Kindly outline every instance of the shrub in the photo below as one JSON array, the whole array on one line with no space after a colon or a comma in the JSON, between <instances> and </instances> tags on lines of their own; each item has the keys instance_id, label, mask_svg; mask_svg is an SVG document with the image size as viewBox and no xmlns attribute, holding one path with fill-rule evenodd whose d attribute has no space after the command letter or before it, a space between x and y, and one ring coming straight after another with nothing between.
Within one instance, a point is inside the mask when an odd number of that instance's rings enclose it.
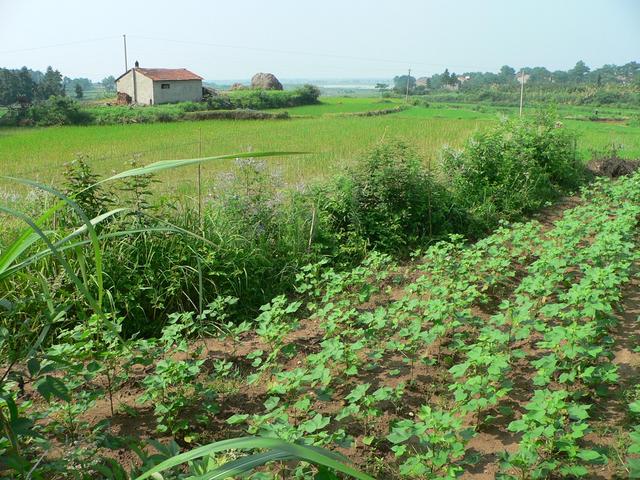
<instances>
[{"instance_id":1,"label":"shrub","mask_svg":"<svg viewBox=\"0 0 640 480\"><path fill-rule=\"evenodd\" d=\"M300 105L304 105L317 103L320 96L321 92L319 88L313 85L306 84L301 87L297 88L294 92Z\"/></svg>"},{"instance_id":2,"label":"shrub","mask_svg":"<svg viewBox=\"0 0 640 480\"><path fill-rule=\"evenodd\" d=\"M290 118L287 112L272 113L245 109L237 109L233 110L209 110L193 112L188 112L183 116L187 120L227 119L240 120L263 119L285 119Z\"/></svg>"},{"instance_id":3,"label":"shrub","mask_svg":"<svg viewBox=\"0 0 640 480\"><path fill-rule=\"evenodd\" d=\"M428 100L427 102L427 98L421 97L411 97L410 101L408 102L412 105L419 106L427 108L430 106Z\"/></svg>"},{"instance_id":4,"label":"shrub","mask_svg":"<svg viewBox=\"0 0 640 480\"><path fill-rule=\"evenodd\" d=\"M575 137L549 114L541 114L534 120L523 120L505 121L497 127L474 135L461 152L450 149L444 151L441 163L442 176L446 178L457 204L469 212L474 221L470 229L473 233L493 227L500 218L513 219L539 208L562 192L576 187L582 179L583 170L575 157Z\"/></svg>"},{"instance_id":5,"label":"shrub","mask_svg":"<svg viewBox=\"0 0 640 480\"><path fill-rule=\"evenodd\" d=\"M109 192L101 185L96 185L99 179L98 175L94 173L87 161L87 157L79 153L72 162L65 164L65 169L64 173L65 181L64 190L67 196L75 195L74 199L77 204L85 213L90 218L94 218L100 214L106 212L113 201Z\"/></svg>"},{"instance_id":6,"label":"shrub","mask_svg":"<svg viewBox=\"0 0 640 480\"><path fill-rule=\"evenodd\" d=\"M233 109L234 106L230 98L225 95L219 95L215 96L212 96L207 99L207 105L210 110L226 110Z\"/></svg>"},{"instance_id":7,"label":"shrub","mask_svg":"<svg viewBox=\"0 0 640 480\"><path fill-rule=\"evenodd\" d=\"M249 109L257 110L273 108L285 108L317 103L320 95L320 91L317 87L310 85L305 85L294 90L282 91L260 90L237 90L224 95L212 97L208 100L209 109L214 110Z\"/></svg>"},{"instance_id":8,"label":"shrub","mask_svg":"<svg viewBox=\"0 0 640 480\"><path fill-rule=\"evenodd\" d=\"M366 245L385 251L404 251L419 244L427 238L450 231L458 216L454 212L447 193L433 178L423 165L421 160L409 146L399 141L389 141L378 145L349 172L318 192L323 211L328 215L331 228L352 247L364 241Z\"/></svg>"},{"instance_id":9,"label":"shrub","mask_svg":"<svg viewBox=\"0 0 640 480\"><path fill-rule=\"evenodd\" d=\"M387 115L400 112L410 108L405 105L398 105L398 106L391 108L375 110L366 111L362 112L353 112L339 113L334 115L340 116L355 117L367 117L380 116Z\"/></svg>"},{"instance_id":10,"label":"shrub","mask_svg":"<svg viewBox=\"0 0 640 480\"><path fill-rule=\"evenodd\" d=\"M192 112L201 110L205 109L203 103L199 102L185 102L181 104L180 105L183 112Z\"/></svg>"},{"instance_id":11,"label":"shrub","mask_svg":"<svg viewBox=\"0 0 640 480\"><path fill-rule=\"evenodd\" d=\"M93 120L92 116L89 112L82 110L79 103L71 98L59 96L51 96L48 100L35 103L28 109L27 114L28 118L32 120L34 124L41 126L64 125L73 125L88 124Z\"/></svg>"},{"instance_id":12,"label":"shrub","mask_svg":"<svg viewBox=\"0 0 640 480\"><path fill-rule=\"evenodd\" d=\"M155 113L155 121L160 122L172 122L177 120L181 118L181 115L176 113L163 111L162 111Z\"/></svg>"},{"instance_id":13,"label":"shrub","mask_svg":"<svg viewBox=\"0 0 640 480\"><path fill-rule=\"evenodd\" d=\"M105 243L103 256L104 270L109 273L105 283L125 320L123 325L125 336L139 331L143 336L156 335L163 327L168 313L190 311L214 301L219 295L240 298L232 313L235 318L253 317L261 306L274 296L290 290L298 270L304 264L317 260L314 249L309 249L309 236L312 214L310 202L303 194L283 192L277 176L269 172L264 162L253 160L238 160L234 172L220 177L217 190L206 197L200 219L192 204L182 203L156 210L153 216L187 231L197 232L205 241L187 235L154 233L142 233L122 241ZM134 195L122 198L141 214L126 217L120 221L134 224L114 225L116 229L138 228L141 221L150 226L157 226L153 218L144 216L150 210L145 197L138 201L136 191L145 191L149 185L134 188L127 184L127 190Z\"/></svg>"}]
</instances>

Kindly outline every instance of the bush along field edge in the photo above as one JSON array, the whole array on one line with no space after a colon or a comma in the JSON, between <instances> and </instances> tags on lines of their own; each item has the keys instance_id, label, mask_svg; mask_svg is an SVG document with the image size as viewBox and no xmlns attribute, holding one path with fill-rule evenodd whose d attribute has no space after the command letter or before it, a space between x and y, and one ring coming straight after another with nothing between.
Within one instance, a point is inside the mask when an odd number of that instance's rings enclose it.
<instances>
[{"instance_id":1,"label":"bush along field edge","mask_svg":"<svg viewBox=\"0 0 640 480\"><path fill-rule=\"evenodd\" d=\"M305 85L289 91L250 90L230 92L226 94L210 96L203 102L186 102L148 107L137 107L122 105L107 105L88 107L84 106L72 98L61 96L52 96L45 100L29 103L12 105L0 119L0 125L13 126L95 125L161 122L167 122L183 120L203 120L217 118L241 120L248 119L276 119L289 118L285 113L275 114L259 111L264 109L285 108L317 104L321 91L313 85Z\"/></svg>"}]
</instances>

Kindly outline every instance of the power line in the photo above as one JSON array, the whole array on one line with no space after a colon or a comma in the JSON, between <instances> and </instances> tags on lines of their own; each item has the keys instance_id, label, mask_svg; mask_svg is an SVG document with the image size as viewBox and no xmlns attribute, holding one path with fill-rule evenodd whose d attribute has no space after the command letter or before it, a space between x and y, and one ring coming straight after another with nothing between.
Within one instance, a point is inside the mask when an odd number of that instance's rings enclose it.
<instances>
[{"instance_id":1,"label":"power line","mask_svg":"<svg viewBox=\"0 0 640 480\"><path fill-rule=\"evenodd\" d=\"M476 65L467 65L444 63L433 63L416 61L402 60L355 56L330 53L289 50L276 49L260 47L215 43L203 41L153 37L138 35L127 35L128 37L152 41L157 41L180 44L195 45L218 48L260 52L288 55L293 55L309 57L318 57L340 59L356 61L405 65L409 64L427 67L435 67L458 68L483 71L491 71L491 68L484 67ZM87 39L69 42L17 49L0 51L0 54L8 54L17 53L92 43L118 38L122 38L121 34L103 37Z\"/></svg>"},{"instance_id":2,"label":"power line","mask_svg":"<svg viewBox=\"0 0 640 480\"><path fill-rule=\"evenodd\" d=\"M211 47L263 52L291 55L311 56L370 62L383 63L422 65L422 66L464 68L482 70L491 70L484 67L468 65L419 62L404 60L397 60L355 56L327 53L290 50L273 49L261 47L232 45L181 39L152 37L136 35L129 35L129 37L145 40L205 46Z\"/></svg>"},{"instance_id":3,"label":"power line","mask_svg":"<svg viewBox=\"0 0 640 480\"><path fill-rule=\"evenodd\" d=\"M25 48L21 49L0 51L0 54L7 54L38 50L45 49L76 45L96 42L111 39L118 38L118 36L109 36L105 37L90 39L80 40L76 41L50 45L34 47Z\"/></svg>"}]
</instances>

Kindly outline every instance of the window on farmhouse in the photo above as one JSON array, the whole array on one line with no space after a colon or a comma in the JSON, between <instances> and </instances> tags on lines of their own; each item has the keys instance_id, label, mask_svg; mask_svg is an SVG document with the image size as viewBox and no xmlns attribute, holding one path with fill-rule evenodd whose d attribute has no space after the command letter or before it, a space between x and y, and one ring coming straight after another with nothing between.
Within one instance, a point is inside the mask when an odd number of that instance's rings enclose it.
<instances>
[{"instance_id":1,"label":"window on farmhouse","mask_svg":"<svg viewBox=\"0 0 640 480\"><path fill-rule=\"evenodd\" d=\"M161 84L161 89L168 89L170 88L170 84L166 83L162 83L164 84Z\"/></svg>"}]
</instances>

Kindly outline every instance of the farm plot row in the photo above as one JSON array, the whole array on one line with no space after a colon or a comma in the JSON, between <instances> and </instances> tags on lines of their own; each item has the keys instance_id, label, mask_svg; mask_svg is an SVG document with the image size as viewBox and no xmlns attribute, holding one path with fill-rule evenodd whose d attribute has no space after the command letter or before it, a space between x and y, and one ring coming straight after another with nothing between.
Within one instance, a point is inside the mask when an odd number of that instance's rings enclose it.
<instances>
[{"instance_id":1,"label":"farm plot row","mask_svg":"<svg viewBox=\"0 0 640 480\"><path fill-rule=\"evenodd\" d=\"M389 274L388 267L331 278L321 290L323 296L307 306L320 329L319 350L306 356L303 368L284 368L280 352L292 344L268 337L270 329L284 335L294 322L263 318L258 333L268 348L251 352L262 379L268 379L266 412L235 415L228 422L245 422L250 433L283 436L290 439L313 438L320 443L355 440L347 454L363 459L363 464L385 466L382 477L449 478L474 468L474 464L486 462L478 448L469 449L473 437L503 428L519 441L517 448L506 448L495 467L506 478L545 478L553 473L568 476L586 476L594 464L608 462L601 449L588 447L582 441L589 429L589 412L595 396L608 394L607 385L615 385L618 377L610 353L611 315L637 259L634 242L640 210L637 179L589 191L589 203L570 210L545 234L536 222L505 229L468 249L455 239L428 249L418 270L420 276L405 287L399 299L371 308L371 288ZM317 290L313 276L304 284ZM331 400L318 399L318 389ZM306 410L296 411L301 400Z\"/></svg>"},{"instance_id":2,"label":"farm plot row","mask_svg":"<svg viewBox=\"0 0 640 480\"><path fill-rule=\"evenodd\" d=\"M614 314L626 286L636 274L638 221L640 213L640 174L614 183L601 181L583 192L583 201L549 227L537 221L503 226L492 235L470 246L456 235L417 254L412 266L394 264L388 256L373 254L355 270L340 274L322 263L307 266L298 278L296 299L277 297L264 307L253 328L248 324L220 326L225 305L236 301L231 298L220 299L201 314L175 314L159 340L133 341L123 350L113 335L86 325L63 335L32 374L64 371L66 398L47 405L40 427L60 444L98 442L103 452L105 434L126 430L157 437L142 420L153 416L153 429L185 446L247 433L338 449L374 478L453 478L458 477L520 479L639 473L640 430L632 431L640 405L634 398L624 422L623 453L614 456L602 439L591 440L592 421L608 413L594 406L619 394L617 365L612 361L612 333L617 327ZM280 463L260 471L255 478L315 478L316 466ZM100 359L91 358L96 342L102 343ZM195 335L207 336L189 345L184 338Z\"/></svg>"}]
</instances>

